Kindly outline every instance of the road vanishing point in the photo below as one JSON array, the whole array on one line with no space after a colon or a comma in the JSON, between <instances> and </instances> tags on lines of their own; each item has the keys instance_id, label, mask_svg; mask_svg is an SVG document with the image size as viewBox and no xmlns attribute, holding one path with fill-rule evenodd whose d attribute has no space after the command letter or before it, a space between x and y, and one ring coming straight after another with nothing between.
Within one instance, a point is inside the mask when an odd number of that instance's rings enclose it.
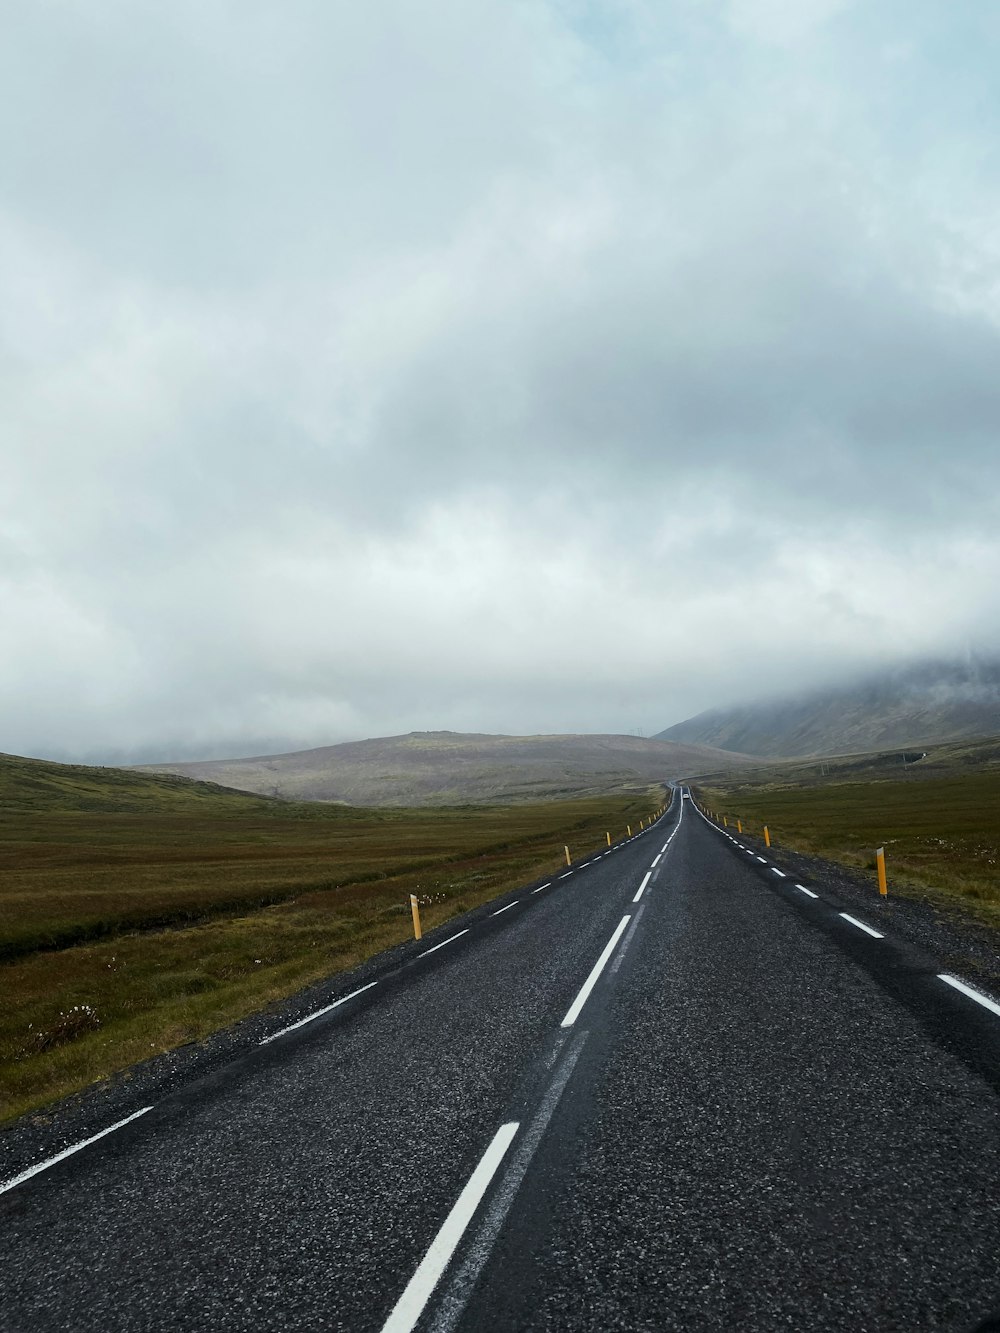
<instances>
[{"instance_id":1,"label":"road vanishing point","mask_svg":"<svg viewBox=\"0 0 1000 1333\"><path fill-rule=\"evenodd\" d=\"M711 824L678 788L666 813L645 832L437 930L358 977L340 977L328 1004L265 1036L248 1055L23 1170L0 1186L0 1326L4 1330L342 1330L347 1333L472 1330L799 1330L972 1330L1000 1305L1000 1006L941 963L891 935Z\"/></svg>"}]
</instances>

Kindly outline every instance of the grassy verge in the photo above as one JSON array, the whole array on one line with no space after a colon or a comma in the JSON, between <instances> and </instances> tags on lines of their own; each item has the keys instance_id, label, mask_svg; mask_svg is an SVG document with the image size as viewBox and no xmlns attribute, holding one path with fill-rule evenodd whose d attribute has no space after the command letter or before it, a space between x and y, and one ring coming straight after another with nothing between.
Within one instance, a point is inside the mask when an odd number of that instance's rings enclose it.
<instances>
[{"instance_id":1,"label":"grassy verge","mask_svg":"<svg viewBox=\"0 0 1000 1333\"><path fill-rule=\"evenodd\" d=\"M958 765L932 753L927 767L895 765L881 766L836 761L826 765L771 767L736 783L713 781L698 788L703 803L734 821L739 816L746 832L759 833L766 823L776 844L823 857L875 876L875 848L885 846L891 893L918 894L959 905L1000 932L1000 768L993 759L979 766Z\"/></svg>"},{"instance_id":2,"label":"grassy verge","mask_svg":"<svg viewBox=\"0 0 1000 1333\"><path fill-rule=\"evenodd\" d=\"M158 1052L199 1038L337 971L348 968L411 936L408 895L419 894L427 929L516 885L558 868L564 842L579 856L649 813L663 800L661 787L614 796L513 806L373 811L314 805L292 806L157 778L140 798L116 776L103 793L86 789L86 812L60 772L57 799L43 781L19 785L0 823L0 947L8 951L0 967L0 1119L10 1119Z\"/></svg>"}]
</instances>

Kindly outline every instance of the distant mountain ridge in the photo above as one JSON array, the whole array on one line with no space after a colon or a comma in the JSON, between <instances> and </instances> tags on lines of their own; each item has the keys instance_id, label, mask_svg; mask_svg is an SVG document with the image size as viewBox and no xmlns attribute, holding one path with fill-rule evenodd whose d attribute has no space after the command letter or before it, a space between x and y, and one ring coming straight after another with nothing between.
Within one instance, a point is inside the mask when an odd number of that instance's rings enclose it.
<instances>
[{"instance_id":1,"label":"distant mountain ridge","mask_svg":"<svg viewBox=\"0 0 1000 1333\"><path fill-rule=\"evenodd\" d=\"M889 670L850 684L746 705L710 710L665 729L655 739L710 746L768 758L842 754L979 737L1000 734L1000 661L972 659L961 662L933 662Z\"/></svg>"},{"instance_id":2,"label":"distant mountain ridge","mask_svg":"<svg viewBox=\"0 0 1000 1333\"><path fill-rule=\"evenodd\" d=\"M446 732L416 732L405 735L360 741L292 753L242 759L142 765L142 771L175 774L263 795L296 800L338 801L354 805L436 805L565 797L606 792L747 765L749 759L701 745L617 735L561 735L524 737Z\"/></svg>"}]
</instances>

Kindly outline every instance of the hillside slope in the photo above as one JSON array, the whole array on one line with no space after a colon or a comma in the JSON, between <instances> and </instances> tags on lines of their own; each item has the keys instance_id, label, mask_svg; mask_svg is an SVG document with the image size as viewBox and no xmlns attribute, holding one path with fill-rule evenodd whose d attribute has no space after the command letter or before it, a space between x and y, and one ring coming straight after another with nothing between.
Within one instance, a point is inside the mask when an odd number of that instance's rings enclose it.
<instances>
[{"instance_id":1,"label":"hillside slope","mask_svg":"<svg viewBox=\"0 0 1000 1333\"><path fill-rule=\"evenodd\" d=\"M431 732L348 743L290 754L241 759L144 766L146 771L178 774L285 799L345 802L360 805L422 805L545 799L618 790L674 777L732 769L748 762L744 757L701 746L622 736L582 735L521 737Z\"/></svg>"},{"instance_id":2,"label":"hillside slope","mask_svg":"<svg viewBox=\"0 0 1000 1333\"><path fill-rule=\"evenodd\" d=\"M0 808L9 813L73 813L201 815L207 816L244 815L271 811L276 803L212 783L166 774L153 774L132 769L68 764L0 753Z\"/></svg>"},{"instance_id":3,"label":"hillside slope","mask_svg":"<svg viewBox=\"0 0 1000 1333\"><path fill-rule=\"evenodd\" d=\"M740 706L708 711L663 730L656 739L715 746L764 757L842 754L987 736L1000 733L1000 663L972 660L962 663L930 663L895 670L844 686Z\"/></svg>"}]
</instances>

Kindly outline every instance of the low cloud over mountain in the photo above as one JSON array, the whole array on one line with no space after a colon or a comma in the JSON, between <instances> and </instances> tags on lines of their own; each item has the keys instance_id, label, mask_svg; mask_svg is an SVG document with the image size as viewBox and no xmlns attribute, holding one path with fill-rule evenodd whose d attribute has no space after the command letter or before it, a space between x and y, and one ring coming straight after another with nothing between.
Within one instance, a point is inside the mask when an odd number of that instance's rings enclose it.
<instances>
[{"instance_id":1,"label":"low cloud over mountain","mask_svg":"<svg viewBox=\"0 0 1000 1333\"><path fill-rule=\"evenodd\" d=\"M971 660L963 663L932 663L884 672L847 685L778 698L755 704L711 710L659 732L659 739L736 749L760 756L830 755L1000 734L1000 662Z\"/></svg>"}]
</instances>

